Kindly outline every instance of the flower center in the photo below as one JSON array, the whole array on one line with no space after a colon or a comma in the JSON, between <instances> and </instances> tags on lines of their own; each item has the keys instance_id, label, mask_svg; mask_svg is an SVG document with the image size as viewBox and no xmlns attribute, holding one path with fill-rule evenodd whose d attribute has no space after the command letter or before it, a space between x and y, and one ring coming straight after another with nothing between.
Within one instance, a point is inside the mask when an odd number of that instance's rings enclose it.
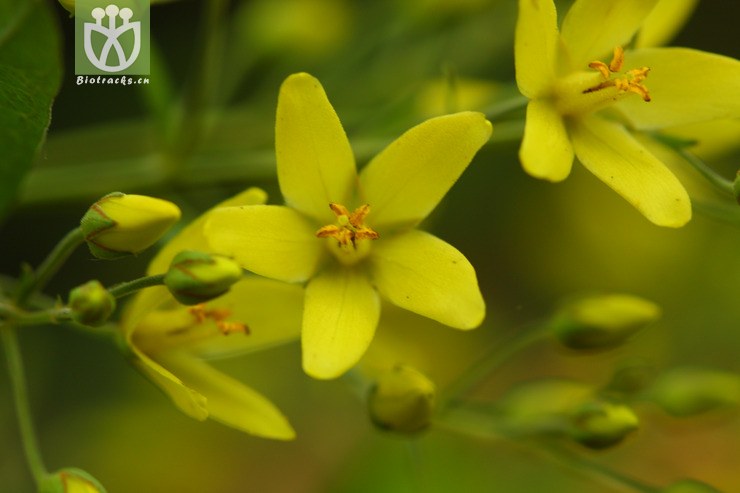
<instances>
[{"instance_id":1,"label":"flower center","mask_svg":"<svg viewBox=\"0 0 740 493\"><path fill-rule=\"evenodd\" d=\"M147 315L139 329L134 332L133 337L137 346L146 353L155 353L170 348L188 346L207 340L219 335L226 336L237 333L249 336L250 328L244 323L229 320L232 312L223 308L207 308L205 304L200 304L184 309L154 311Z\"/></svg>"},{"instance_id":2,"label":"flower center","mask_svg":"<svg viewBox=\"0 0 740 493\"><path fill-rule=\"evenodd\" d=\"M608 65L600 61L594 61L589 63L589 67L598 71L605 80L601 83L593 87L584 90L583 93L589 93L601 90L613 86L617 88L620 93L627 92L632 92L639 95L646 102L652 101L648 89L641 83L647 76L650 69L645 67L629 70L620 77L612 77L612 74L621 72L624 61L624 50L618 45L614 50L613 58Z\"/></svg>"},{"instance_id":3,"label":"flower center","mask_svg":"<svg viewBox=\"0 0 740 493\"><path fill-rule=\"evenodd\" d=\"M637 94L646 102L652 100L647 87L642 83L646 78L650 70L647 66L622 72L622 68L624 64L624 50L619 46L614 49L613 57L609 64L599 61L593 61L587 66L598 72L588 71L576 71L559 79L555 85L553 95L555 104L561 115L584 115L599 110L618 101L629 93Z\"/></svg>"},{"instance_id":4,"label":"flower center","mask_svg":"<svg viewBox=\"0 0 740 493\"><path fill-rule=\"evenodd\" d=\"M369 244L366 240L376 240L379 234L364 224L365 218L370 213L370 207L366 204L359 207L350 213L346 207L340 204L330 203L329 207L337 217L337 223L321 227L316 233L317 238L330 238L329 246L331 250L340 261L346 264L353 264L369 253Z\"/></svg>"}]
</instances>

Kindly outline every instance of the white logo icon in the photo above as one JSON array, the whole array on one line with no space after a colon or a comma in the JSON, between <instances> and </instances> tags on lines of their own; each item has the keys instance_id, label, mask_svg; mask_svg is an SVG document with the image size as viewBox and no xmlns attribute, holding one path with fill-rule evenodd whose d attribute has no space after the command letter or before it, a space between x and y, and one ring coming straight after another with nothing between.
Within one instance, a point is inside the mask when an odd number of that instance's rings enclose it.
<instances>
[{"instance_id":1,"label":"white logo icon","mask_svg":"<svg viewBox=\"0 0 740 493\"><path fill-rule=\"evenodd\" d=\"M104 9L97 7L92 10L91 15L97 21L93 23L84 22L84 47L87 58L95 67L106 72L118 72L130 67L136 60L141 50L141 26L139 21L129 22L133 15L132 9L128 8L119 9L117 5L111 4ZM132 30L134 37L134 46L128 57L124 54L124 50L118 38L128 30ZM92 44L92 35L94 31L104 35L106 40L98 57L94 51ZM111 49L114 50L119 64L111 66L107 64ZM120 26L116 27L116 16L120 17L123 22ZM108 27L102 24L103 19L107 14L108 20Z\"/></svg>"}]
</instances>

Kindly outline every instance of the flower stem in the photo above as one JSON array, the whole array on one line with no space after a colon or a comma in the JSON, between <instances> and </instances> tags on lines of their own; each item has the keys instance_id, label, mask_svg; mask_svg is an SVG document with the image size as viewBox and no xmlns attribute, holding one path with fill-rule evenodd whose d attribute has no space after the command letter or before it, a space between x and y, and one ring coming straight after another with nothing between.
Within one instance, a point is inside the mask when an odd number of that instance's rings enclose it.
<instances>
[{"instance_id":1,"label":"flower stem","mask_svg":"<svg viewBox=\"0 0 740 493\"><path fill-rule=\"evenodd\" d=\"M530 99L523 96L516 96L499 102L498 102L484 109L483 112L489 120L496 120L514 111L525 107Z\"/></svg>"},{"instance_id":2,"label":"flower stem","mask_svg":"<svg viewBox=\"0 0 740 493\"><path fill-rule=\"evenodd\" d=\"M35 325L39 325L54 324L71 320L71 310L67 307L57 307L35 312L27 312L18 308L11 304L0 302L0 317L10 321L14 326Z\"/></svg>"},{"instance_id":3,"label":"flower stem","mask_svg":"<svg viewBox=\"0 0 740 493\"><path fill-rule=\"evenodd\" d=\"M121 298L145 288L163 284L164 274L144 277L130 281L117 284L109 288L108 291L116 298Z\"/></svg>"},{"instance_id":4,"label":"flower stem","mask_svg":"<svg viewBox=\"0 0 740 493\"><path fill-rule=\"evenodd\" d=\"M604 465L586 458L569 450L564 447L551 444L537 450L543 453L560 464L581 474L585 474L597 479L602 482L610 484L626 491L632 491L640 493L659 493L660 489L649 485L630 477L620 473Z\"/></svg>"},{"instance_id":5,"label":"flower stem","mask_svg":"<svg viewBox=\"0 0 740 493\"><path fill-rule=\"evenodd\" d=\"M692 153L683 148L678 148L674 150L684 159L709 182L722 193L727 194L734 198L733 184L732 181L726 179L717 173L702 160Z\"/></svg>"},{"instance_id":6,"label":"flower stem","mask_svg":"<svg viewBox=\"0 0 740 493\"><path fill-rule=\"evenodd\" d=\"M31 295L38 291L42 290L75 249L84 242L84 235L81 228L77 227L68 233L54 248L38 268L24 279L16 295L16 302L19 307L23 306Z\"/></svg>"},{"instance_id":7,"label":"flower stem","mask_svg":"<svg viewBox=\"0 0 740 493\"><path fill-rule=\"evenodd\" d=\"M501 345L492 346L483 357L467 369L464 374L449 386L444 392L441 400L444 412L446 407L450 407L462 396L474 388L481 380L507 361L514 355L543 337L546 333L548 327L547 323L537 323L520 329L517 334Z\"/></svg>"},{"instance_id":8,"label":"flower stem","mask_svg":"<svg viewBox=\"0 0 740 493\"><path fill-rule=\"evenodd\" d=\"M6 356L19 427L26 460L37 485L46 477L48 473L43 461L31 417L25 377L20 349L15 331L12 326L0 326L0 332Z\"/></svg>"}]
</instances>

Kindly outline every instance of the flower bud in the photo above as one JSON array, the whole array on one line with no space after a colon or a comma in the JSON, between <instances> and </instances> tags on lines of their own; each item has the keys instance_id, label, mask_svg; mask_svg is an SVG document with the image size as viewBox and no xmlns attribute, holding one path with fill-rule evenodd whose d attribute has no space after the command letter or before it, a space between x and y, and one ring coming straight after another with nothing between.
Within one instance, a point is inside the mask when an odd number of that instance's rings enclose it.
<instances>
[{"instance_id":1,"label":"flower bud","mask_svg":"<svg viewBox=\"0 0 740 493\"><path fill-rule=\"evenodd\" d=\"M594 449L604 449L617 444L638 428L640 421L629 406L602 401L592 401L577 409L571 416L573 426L570 435L572 439L585 446Z\"/></svg>"},{"instance_id":2,"label":"flower bud","mask_svg":"<svg viewBox=\"0 0 740 493\"><path fill-rule=\"evenodd\" d=\"M109 318L115 309L116 305L116 300L104 286L97 280L92 280L71 290L69 295L68 304L72 312L72 316L73 320L81 324L94 327L104 324Z\"/></svg>"},{"instance_id":3,"label":"flower bud","mask_svg":"<svg viewBox=\"0 0 740 493\"><path fill-rule=\"evenodd\" d=\"M587 297L568 304L555 315L553 329L555 336L566 347L577 350L588 350L609 349L620 345L635 333L650 323L658 319L660 315L660 308L650 301L634 296L622 294L613 294Z\"/></svg>"},{"instance_id":4,"label":"flower bud","mask_svg":"<svg viewBox=\"0 0 740 493\"><path fill-rule=\"evenodd\" d=\"M676 368L659 376L648 391L648 398L665 410L668 414L679 417L686 417L699 414L720 408L740 404L740 375L716 370L696 368Z\"/></svg>"},{"instance_id":5,"label":"flower bud","mask_svg":"<svg viewBox=\"0 0 740 493\"><path fill-rule=\"evenodd\" d=\"M140 195L128 195L116 192L105 196L92 205L83 217L80 226L92 254L99 259L115 259L131 254L136 254L152 246L180 217L180 210L176 205L168 201Z\"/></svg>"},{"instance_id":6,"label":"flower bud","mask_svg":"<svg viewBox=\"0 0 740 493\"><path fill-rule=\"evenodd\" d=\"M194 305L208 301L226 293L232 285L242 277L242 269L237 263L226 257L199 252L189 251L183 251L175 256L164 278L164 283L175 298L184 305Z\"/></svg>"},{"instance_id":7,"label":"flower bud","mask_svg":"<svg viewBox=\"0 0 740 493\"><path fill-rule=\"evenodd\" d=\"M629 364L617 369L608 383L601 391L612 395L625 396L633 396L641 392L648 387L654 376L655 370L651 365L644 363L637 362Z\"/></svg>"},{"instance_id":8,"label":"flower bud","mask_svg":"<svg viewBox=\"0 0 740 493\"><path fill-rule=\"evenodd\" d=\"M415 434L428 427L435 407L436 387L425 375L408 366L396 366L379 377L375 385L371 390L368 399L368 407L371 419L379 428L403 434Z\"/></svg>"},{"instance_id":9,"label":"flower bud","mask_svg":"<svg viewBox=\"0 0 740 493\"><path fill-rule=\"evenodd\" d=\"M66 468L46 476L39 485L38 493L106 493L105 488L93 477L84 471L76 468Z\"/></svg>"},{"instance_id":10,"label":"flower bud","mask_svg":"<svg viewBox=\"0 0 740 493\"><path fill-rule=\"evenodd\" d=\"M687 479L676 482L665 488L660 490L660 493L721 493L719 490L705 483L691 479Z\"/></svg>"},{"instance_id":11,"label":"flower bud","mask_svg":"<svg viewBox=\"0 0 740 493\"><path fill-rule=\"evenodd\" d=\"M59 0L59 2L70 14L72 17L75 13L75 0Z\"/></svg>"}]
</instances>

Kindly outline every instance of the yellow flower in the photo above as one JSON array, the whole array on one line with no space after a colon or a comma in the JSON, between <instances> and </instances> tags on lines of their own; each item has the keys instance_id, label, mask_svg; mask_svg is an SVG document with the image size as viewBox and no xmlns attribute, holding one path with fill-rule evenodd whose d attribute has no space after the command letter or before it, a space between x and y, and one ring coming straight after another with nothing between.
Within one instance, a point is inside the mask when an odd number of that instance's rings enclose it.
<instances>
[{"instance_id":1,"label":"yellow flower","mask_svg":"<svg viewBox=\"0 0 740 493\"><path fill-rule=\"evenodd\" d=\"M127 308L123 318L123 337L134 365L163 390L183 412L196 419L203 420L209 417L245 432L263 437L286 440L294 438L294 431L280 411L263 396L210 366L202 358L226 356L233 353L255 350L298 338L303 294L299 287L267 279L249 276L234 285L227 294L205 304L189 307L178 304L164 286L142 290ZM189 247L208 252L202 232L203 225L215 208L189 225L156 256L148 270L149 275L165 272L175 253ZM251 189L219 206L264 203L266 195L261 190Z\"/></svg>"},{"instance_id":2,"label":"yellow flower","mask_svg":"<svg viewBox=\"0 0 740 493\"><path fill-rule=\"evenodd\" d=\"M566 179L575 156L589 170L633 205L649 220L661 226L680 227L691 218L691 208L688 194L673 173L631 134L629 130L648 131L703 121L737 117L740 113L740 95L735 89L740 79L740 63L735 59L685 48L639 48L624 51L621 47L629 42L659 1L655 0L576 0L563 20L562 29L558 31L556 10L552 0L520 0L515 45L517 81L520 91L530 99L527 109L527 120L520 155L524 169L533 176L557 182ZM608 59L608 53L614 53L608 63L599 60Z\"/></svg>"},{"instance_id":3,"label":"yellow flower","mask_svg":"<svg viewBox=\"0 0 740 493\"><path fill-rule=\"evenodd\" d=\"M377 156L357 175L353 154L343 128L320 83L310 75L304 73L291 75L282 85L277 108L276 147L279 185L288 206L259 205L221 209L212 214L204 229L214 251L234 257L244 268L267 277L295 283L307 282L302 327L303 370L317 378L335 378L358 362L373 338L380 312L379 294L399 306L459 329L472 329L481 323L486 310L473 268L460 252L439 238L413 228L430 213L467 166L479 148L490 138L491 126L481 113L465 112L431 119L409 130Z\"/></svg>"}]
</instances>

